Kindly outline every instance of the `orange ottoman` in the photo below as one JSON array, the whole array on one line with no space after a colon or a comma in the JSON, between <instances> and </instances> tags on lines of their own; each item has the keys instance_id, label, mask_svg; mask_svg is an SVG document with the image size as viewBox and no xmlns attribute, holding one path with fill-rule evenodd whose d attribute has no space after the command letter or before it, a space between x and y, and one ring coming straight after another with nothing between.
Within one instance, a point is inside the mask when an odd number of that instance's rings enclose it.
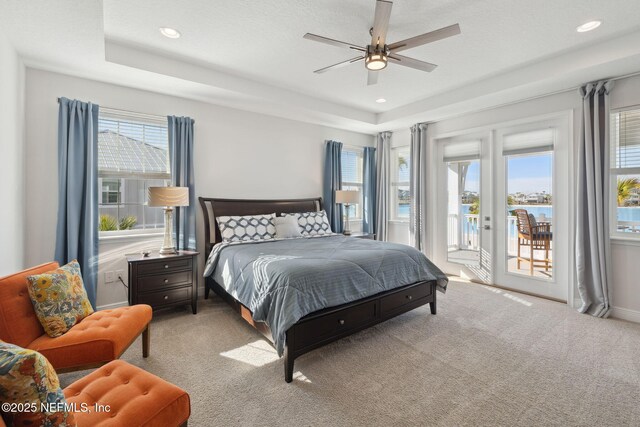
<instances>
[{"instance_id":1,"label":"orange ottoman","mask_svg":"<svg viewBox=\"0 0 640 427\"><path fill-rule=\"evenodd\" d=\"M186 426L190 413L190 397L184 390L164 380L141 369L120 360L114 360L65 388L64 393L67 403L77 408L88 407L91 412L73 412L78 427L95 426L107 427L126 426L149 426ZM98 406L109 410L94 410Z\"/></svg>"}]
</instances>

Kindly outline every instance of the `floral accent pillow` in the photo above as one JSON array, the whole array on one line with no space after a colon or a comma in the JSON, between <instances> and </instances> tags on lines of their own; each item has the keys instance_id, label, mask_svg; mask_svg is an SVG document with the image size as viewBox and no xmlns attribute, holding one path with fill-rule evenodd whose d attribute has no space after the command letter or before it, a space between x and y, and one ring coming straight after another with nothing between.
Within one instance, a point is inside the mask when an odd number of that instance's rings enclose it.
<instances>
[{"instance_id":1,"label":"floral accent pillow","mask_svg":"<svg viewBox=\"0 0 640 427\"><path fill-rule=\"evenodd\" d=\"M80 267L77 261L73 260L69 264L52 271L27 277L29 294L36 314L46 333L51 337L61 336L77 323L94 312L86 293L82 279Z\"/></svg>"},{"instance_id":2,"label":"floral accent pillow","mask_svg":"<svg viewBox=\"0 0 640 427\"><path fill-rule=\"evenodd\" d=\"M66 401L56 373L52 366L44 356L33 350L25 349L15 345L0 341L0 401L4 402L3 409L10 409L3 412L9 420L8 425L21 426L58 426L63 427L75 425L72 414L66 411Z\"/></svg>"}]
</instances>

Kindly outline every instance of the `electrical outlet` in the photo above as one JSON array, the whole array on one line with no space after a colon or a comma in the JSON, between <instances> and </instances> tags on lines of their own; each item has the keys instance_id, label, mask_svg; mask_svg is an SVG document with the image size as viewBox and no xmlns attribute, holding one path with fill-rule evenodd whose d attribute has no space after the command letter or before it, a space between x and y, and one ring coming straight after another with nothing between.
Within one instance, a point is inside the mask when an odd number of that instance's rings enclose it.
<instances>
[{"instance_id":1,"label":"electrical outlet","mask_svg":"<svg viewBox=\"0 0 640 427\"><path fill-rule=\"evenodd\" d=\"M105 281L105 283L111 283L115 281L117 277L114 271L108 271L104 273Z\"/></svg>"},{"instance_id":2,"label":"electrical outlet","mask_svg":"<svg viewBox=\"0 0 640 427\"><path fill-rule=\"evenodd\" d=\"M121 278L123 280L125 279L124 270L117 270L116 269L115 274L116 279Z\"/></svg>"}]
</instances>

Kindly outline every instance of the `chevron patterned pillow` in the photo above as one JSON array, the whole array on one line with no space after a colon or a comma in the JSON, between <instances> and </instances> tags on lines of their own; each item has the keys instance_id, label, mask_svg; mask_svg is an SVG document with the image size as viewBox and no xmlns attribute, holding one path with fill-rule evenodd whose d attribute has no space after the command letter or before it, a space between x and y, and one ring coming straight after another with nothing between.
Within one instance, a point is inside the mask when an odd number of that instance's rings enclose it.
<instances>
[{"instance_id":1,"label":"chevron patterned pillow","mask_svg":"<svg viewBox=\"0 0 640 427\"><path fill-rule=\"evenodd\" d=\"M216 218L223 242L254 241L267 240L275 238L276 230L273 220L276 214L265 214L263 215L239 216L222 216Z\"/></svg>"}]
</instances>

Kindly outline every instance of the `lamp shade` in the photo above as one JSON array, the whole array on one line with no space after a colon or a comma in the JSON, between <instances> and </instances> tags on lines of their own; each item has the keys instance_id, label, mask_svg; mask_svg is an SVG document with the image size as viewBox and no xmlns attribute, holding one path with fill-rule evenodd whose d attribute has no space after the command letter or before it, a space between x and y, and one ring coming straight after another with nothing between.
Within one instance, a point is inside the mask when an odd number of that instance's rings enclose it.
<instances>
[{"instance_id":1,"label":"lamp shade","mask_svg":"<svg viewBox=\"0 0 640 427\"><path fill-rule=\"evenodd\" d=\"M357 204L359 201L359 191L353 190L336 190L336 203L343 204Z\"/></svg>"},{"instance_id":2,"label":"lamp shade","mask_svg":"<svg viewBox=\"0 0 640 427\"><path fill-rule=\"evenodd\" d=\"M189 187L148 187L148 206L155 207L164 207L187 206L189 205Z\"/></svg>"}]
</instances>

